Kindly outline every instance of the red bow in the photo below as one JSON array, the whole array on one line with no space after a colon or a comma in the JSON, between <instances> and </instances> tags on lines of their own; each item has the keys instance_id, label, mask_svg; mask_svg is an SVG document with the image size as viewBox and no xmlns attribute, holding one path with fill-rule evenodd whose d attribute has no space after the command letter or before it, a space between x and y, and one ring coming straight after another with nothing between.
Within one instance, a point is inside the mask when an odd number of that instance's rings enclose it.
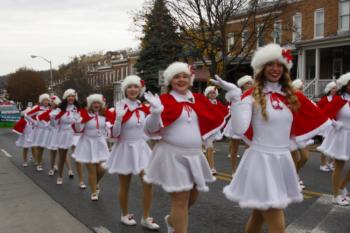
<instances>
[{"instance_id":1,"label":"red bow","mask_svg":"<svg viewBox=\"0 0 350 233\"><path fill-rule=\"evenodd\" d=\"M293 60L293 55L292 57L291 50L289 49L284 49L282 52L282 56L286 59L288 64Z\"/></svg>"},{"instance_id":2,"label":"red bow","mask_svg":"<svg viewBox=\"0 0 350 233\"><path fill-rule=\"evenodd\" d=\"M145 85L145 81L143 80L139 81L141 82L141 86L144 87Z\"/></svg>"}]
</instances>

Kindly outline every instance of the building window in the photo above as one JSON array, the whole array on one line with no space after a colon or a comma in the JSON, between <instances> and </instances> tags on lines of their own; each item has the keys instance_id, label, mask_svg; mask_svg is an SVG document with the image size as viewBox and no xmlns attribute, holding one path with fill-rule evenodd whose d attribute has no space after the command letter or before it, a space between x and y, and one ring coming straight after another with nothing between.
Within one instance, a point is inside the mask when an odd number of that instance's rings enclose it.
<instances>
[{"instance_id":1,"label":"building window","mask_svg":"<svg viewBox=\"0 0 350 233\"><path fill-rule=\"evenodd\" d=\"M302 30L302 15L299 13L298 13L293 16L293 41L299 41L301 40Z\"/></svg>"},{"instance_id":2,"label":"building window","mask_svg":"<svg viewBox=\"0 0 350 233\"><path fill-rule=\"evenodd\" d=\"M319 9L315 11L315 26L314 28L315 32L314 37L317 38L322 38L324 35L324 9Z\"/></svg>"},{"instance_id":3,"label":"building window","mask_svg":"<svg viewBox=\"0 0 350 233\"><path fill-rule=\"evenodd\" d=\"M230 52L234 45L234 41L235 43L234 38L234 34L229 34L227 40L227 51Z\"/></svg>"},{"instance_id":4,"label":"building window","mask_svg":"<svg viewBox=\"0 0 350 233\"><path fill-rule=\"evenodd\" d=\"M248 30L244 30L242 33L242 47L245 47L248 41L249 33L248 35Z\"/></svg>"},{"instance_id":5,"label":"building window","mask_svg":"<svg viewBox=\"0 0 350 233\"><path fill-rule=\"evenodd\" d=\"M340 32L349 31L349 24L350 16L349 18L350 12L350 1L346 0L347 1L340 1L339 4L339 30Z\"/></svg>"},{"instance_id":6,"label":"building window","mask_svg":"<svg viewBox=\"0 0 350 233\"><path fill-rule=\"evenodd\" d=\"M279 21L274 24L273 39L274 43L279 44L283 43L282 42L282 23Z\"/></svg>"},{"instance_id":7,"label":"building window","mask_svg":"<svg viewBox=\"0 0 350 233\"><path fill-rule=\"evenodd\" d=\"M263 33L264 29L264 25L263 24L259 24L257 27L257 47L261 47L264 46L264 37Z\"/></svg>"}]
</instances>

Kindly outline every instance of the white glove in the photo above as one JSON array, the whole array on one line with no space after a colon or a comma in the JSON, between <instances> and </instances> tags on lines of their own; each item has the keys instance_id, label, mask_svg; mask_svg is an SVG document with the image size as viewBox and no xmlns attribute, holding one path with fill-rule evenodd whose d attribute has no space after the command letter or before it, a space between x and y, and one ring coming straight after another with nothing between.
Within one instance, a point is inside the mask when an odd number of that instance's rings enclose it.
<instances>
[{"instance_id":1,"label":"white glove","mask_svg":"<svg viewBox=\"0 0 350 233\"><path fill-rule=\"evenodd\" d=\"M210 82L220 87L228 92L226 95L226 99L230 102L234 102L239 100L242 93L241 89L239 88L234 84L226 81L222 79L217 75L215 75L215 79L210 79Z\"/></svg>"},{"instance_id":2,"label":"white glove","mask_svg":"<svg viewBox=\"0 0 350 233\"><path fill-rule=\"evenodd\" d=\"M127 111L127 109L125 107L125 101L122 100L122 101L117 102L115 106L116 116L118 119L122 119L126 113Z\"/></svg>"},{"instance_id":3,"label":"white glove","mask_svg":"<svg viewBox=\"0 0 350 233\"><path fill-rule=\"evenodd\" d=\"M159 114L163 112L164 108L158 95L158 94L153 95L151 92L148 92L144 94L144 98L149 102L151 106L150 110L152 114Z\"/></svg>"},{"instance_id":4,"label":"white glove","mask_svg":"<svg viewBox=\"0 0 350 233\"><path fill-rule=\"evenodd\" d=\"M74 112L73 114L74 122L76 123L80 123L82 121L82 117L80 116L79 112Z\"/></svg>"},{"instance_id":5,"label":"white glove","mask_svg":"<svg viewBox=\"0 0 350 233\"><path fill-rule=\"evenodd\" d=\"M337 130L341 130L339 129L343 128L343 126L344 126L342 122L334 120L332 120L332 123L333 127Z\"/></svg>"}]
</instances>

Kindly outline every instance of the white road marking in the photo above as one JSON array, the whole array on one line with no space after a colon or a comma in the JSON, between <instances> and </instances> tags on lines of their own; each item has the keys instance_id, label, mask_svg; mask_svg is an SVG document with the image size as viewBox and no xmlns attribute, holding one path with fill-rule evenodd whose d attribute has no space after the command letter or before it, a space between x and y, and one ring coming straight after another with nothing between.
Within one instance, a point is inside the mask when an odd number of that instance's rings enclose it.
<instances>
[{"instance_id":1,"label":"white road marking","mask_svg":"<svg viewBox=\"0 0 350 233\"><path fill-rule=\"evenodd\" d=\"M110 231L106 228L102 226L98 226L100 227L95 227L93 228L96 233L111 233L111 231Z\"/></svg>"},{"instance_id":2,"label":"white road marking","mask_svg":"<svg viewBox=\"0 0 350 233\"><path fill-rule=\"evenodd\" d=\"M4 154L6 157L10 158L14 157L6 151L7 150L2 149L1 150Z\"/></svg>"}]
</instances>

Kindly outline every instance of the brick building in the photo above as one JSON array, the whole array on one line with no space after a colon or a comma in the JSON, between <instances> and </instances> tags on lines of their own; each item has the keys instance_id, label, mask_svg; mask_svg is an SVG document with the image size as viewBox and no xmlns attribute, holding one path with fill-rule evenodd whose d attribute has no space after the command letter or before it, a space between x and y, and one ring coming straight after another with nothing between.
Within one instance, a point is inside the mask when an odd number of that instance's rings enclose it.
<instances>
[{"instance_id":1,"label":"brick building","mask_svg":"<svg viewBox=\"0 0 350 233\"><path fill-rule=\"evenodd\" d=\"M240 49L245 45L248 51L253 51L258 47L273 42L283 45L292 49L294 57L294 66L292 73L293 78L299 78L305 81L305 92L311 97L316 97L321 94L326 84L346 72L350 71L350 0L289 0L277 8L269 6L263 7L259 13L252 19L245 21L242 19L247 15L234 16L227 26L228 33L227 42L228 48L235 44L235 49L232 53L240 53L238 57L246 58L243 63L232 75L235 79L241 75L246 74L253 74L249 65L252 53L246 54ZM231 65L240 62L238 58L234 60ZM246 42L250 37L254 37L250 42ZM248 22L247 26L243 26L244 22Z\"/></svg>"},{"instance_id":2,"label":"brick building","mask_svg":"<svg viewBox=\"0 0 350 233\"><path fill-rule=\"evenodd\" d=\"M90 86L94 88L95 91L104 94L108 100L116 99L120 99L121 94L118 88L119 88L120 84L125 77L132 74L135 74L134 66L137 60L138 54L137 52L117 51L119 52L107 52L102 60L95 63L89 64L88 69L87 76L87 80Z\"/></svg>"}]
</instances>

